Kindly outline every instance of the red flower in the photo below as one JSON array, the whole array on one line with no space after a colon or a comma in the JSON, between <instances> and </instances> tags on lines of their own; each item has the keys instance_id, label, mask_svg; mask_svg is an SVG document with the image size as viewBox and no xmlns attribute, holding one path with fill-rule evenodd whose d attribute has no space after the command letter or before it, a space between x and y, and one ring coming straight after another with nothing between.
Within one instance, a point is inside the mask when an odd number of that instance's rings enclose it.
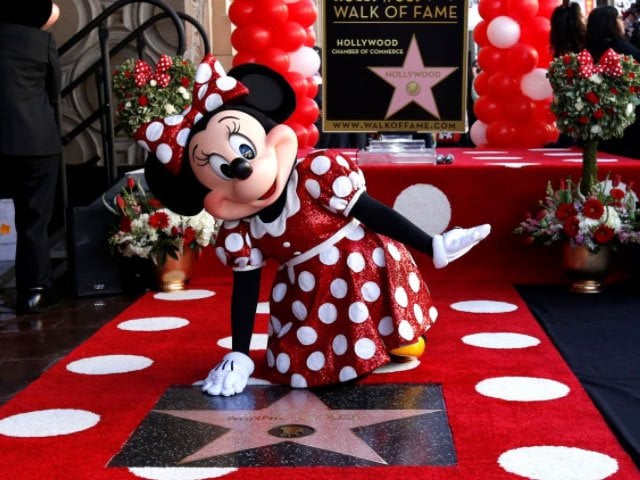
<instances>
[{"instance_id":1,"label":"red flower","mask_svg":"<svg viewBox=\"0 0 640 480\"><path fill-rule=\"evenodd\" d=\"M160 201L155 198L151 198L148 202L150 207L154 209L154 210L157 209L162 208L162 205Z\"/></svg>"},{"instance_id":2,"label":"red flower","mask_svg":"<svg viewBox=\"0 0 640 480\"><path fill-rule=\"evenodd\" d=\"M564 233L569 237L574 237L578 235L579 231L579 221L578 217L575 216L568 218L563 227Z\"/></svg>"},{"instance_id":3,"label":"red flower","mask_svg":"<svg viewBox=\"0 0 640 480\"><path fill-rule=\"evenodd\" d=\"M135 186L135 180L133 177L129 176L127 179L127 187L129 190L133 190Z\"/></svg>"},{"instance_id":4,"label":"red flower","mask_svg":"<svg viewBox=\"0 0 640 480\"><path fill-rule=\"evenodd\" d=\"M611 197L615 200L619 200L618 201L623 199L625 195L625 192L621 189L617 188L613 188L610 192Z\"/></svg>"},{"instance_id":5,"label":"red flower","mask_svg":"<svg viewBox=\"0 0 640 480\"><path fill-rule=\"evenodd\" d=\"M131 231L131 226L132 220L128 217L125 216L121 217L120 223L119 230L124 233L127 233Z\"/></svg>"},{"instance_id":6,"label":"red flower","mask_svg":"<svg viewBox=\"0 0 640 480\"><path fill-rule=\"evenodd\" d=\"M169 217L166 212L158 211L150 215L149 220L149 225L154 228L158 229L162 229L168 227L169 223Z\"/></svg>"},{"instance_id":7,"label":"red flower","mask_svg":"<svg viewBox=\"0 0 640 480\"><path fill-rule=\"evenodd\" d=\"M125 202L121 195L117 195L115 199L118 206L121 210L124 210L125 206Z\"/></svg>"},{"instance_id":8,"label":"red flower","mask_svg":"<svg viewBox=\"0 0 640 480\"><path fill-rule=\"evenodd\" d=\"M618 91L615 87L611 87L610 92L611 93L615 95L619 94L618 93Z\"/></svg>"},{"instance_id":9,"label":"red flower","mask_svg":"<svg viewBox=\"0 0 640 480\"><path fill-rule=\"evenodd\" d=\"M192 227L188 227L185 229L184 236L184 243L185 245L189 245L195 240L196 236L194 229Z\"/></svg>"},{"instance_id":10,"label":"red flower","mask_svg":"<svg viewBox=\"0 0 640 480\"><path fill-rule=\"evenodd\" d=\"M600 219L604 212L604 207L602 203L598 199L594 198L589 198L585 203L583 208L583 212L586 217L592 219Z\"/></svg>"},{"instance_id":11,"label":"red flower","mask_svg":"<svg viewBox=\"0 0 640 480\"><path fill-rule=\"evenodd\" d=\"M140 95L138 98L138 104L143 107L148 105L149 101L148 102L148 97L144 95Z\"/></svg>"},{"instance_id":12,"label":"red flower","mask_svg":"<svg viewBox=\"0 0 640 480\"><path fill-rule=\"evenodd\" d=\"M591 91L592 92L588 92L585 96L586 100L593 104L595 104L599 102L599 98L597 94L596 93Z\"/></svg>"},{"instance_id":13,"label":"red flower","mask_svg":"<svg viewBox=\"0 0 640 480\"><path fill-rule=\"evenodd\" d=\"M572 78L576 75L575 74L574 70L570 69L569 68L566 72L566 76L571 79Z\"/></svg>"},{"instance_id":14,"label":"red flower","mask_svg":"<svg viewBox=\"0 0 640 480\"><path fill-rule=\"evenodd\" d=\"M125 71L124 72L124 76L128 78L132 76L132 72L128 70L127 70Z\"/></svg>"},{"instance_id":15,"label":"red flower","mask_svg":"<svg viewBox=\"0 0 640 480\"><path fill-rule=\"evenodd\" d=\"M594 112L593 116L597 119L600 119L604 117L604 112L602 109L598 109Z\"/></svg>"},{"instance_id":16,"label":"red flower","mask_svg":"<svg viewBox=\"0 0 640 480\"><path fill-rule=\"evenodd\" d=\"M582 116L578 118L579 123L584 124L588 124L589 122L589 117L585 116Z\"/></svg>"},{"instance_id":17,"label":"red flower","mask_svg":"<svg viewBox=\"0 0 640 480\"><path fill-rule=\"evenodd\" d=\"M563 203L559 204L556 210L555 217L562 221L566 220L570 217L575 216L577 212L573 204L569 203Z\"/></svg>"},{"instance_id":18,"label":"red flower","mask_svg":"<svg viewBox=\"0 0 640 480\"><path fill-rule=\"evenodd\" d=\"M189 87L190 83L190 79L186 77L182 77L182 78L180 81L181 85L186 88Z\"/></svg>"},{"instance_id":19,"label":"red flower","mask_svg":"<svg viewBox=\"0 0 640 480\"><path fill-rule=\"evenodd\" d=\"M615 233L613 229L605 225L600 225L594 233L594 239L596 243L601 244L606 244L610 242L614 237Z\"/></svg>"}]
</instances>

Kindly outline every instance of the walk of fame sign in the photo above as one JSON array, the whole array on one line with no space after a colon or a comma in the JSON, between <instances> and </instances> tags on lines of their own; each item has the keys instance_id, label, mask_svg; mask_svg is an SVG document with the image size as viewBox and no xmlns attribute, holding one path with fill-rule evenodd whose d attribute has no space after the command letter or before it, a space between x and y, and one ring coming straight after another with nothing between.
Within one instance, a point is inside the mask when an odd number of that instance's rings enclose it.
<instances>
[{"instance_id":1,"label":"walk of fame sign","mask_svg":"<svg viewBox=\"0 0 640 480\"><path fill-rule=\"evenodd\" d=\"M241 394L230 397L213 397L205 395L196 387L171 387L111 462L110 466L143 467L175 466L190 467L239 467L366 466L455 466L456 459L440 386L433 384L384 384L380 385L351 385L309 390L298 390L280 386L250 386Z\"/></svg>"},{"instance_id":2,"label":"walk of fame sign","mask_svg":"<svg viewBox=\"0 0 640 480\"><path fill-rule=\"evenodd\" d=\"M350 0L324 0L322 8L323 31L322 69L323 83L322 128L329 132L350 131L388 132L397 131L465 131L467 80L467 32L468 2L464 0L371 0L354 2Z\"/></svg>"}]
</instances>

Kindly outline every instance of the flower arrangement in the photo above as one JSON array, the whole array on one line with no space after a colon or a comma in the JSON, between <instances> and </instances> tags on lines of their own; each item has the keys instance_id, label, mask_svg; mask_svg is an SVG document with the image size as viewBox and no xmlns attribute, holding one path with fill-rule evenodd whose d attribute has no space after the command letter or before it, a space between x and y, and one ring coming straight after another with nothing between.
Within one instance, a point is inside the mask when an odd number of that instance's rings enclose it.
<instances>
[{"instance_id":1,"label":"flower arrangement","mask_svg":"<svg viewBox=\"0 0 640 480\"><path fill-rule=\"evenodd\" d=\"M113 213L120 216L119 224L108 240L109 245L117 252L126 257L134 256L152 259L155 264L164 265L168 256L175 258L187 248L199 254L200 250L213 242L217 227L215 219L204 210L195 216L181 216L163 207L159 201L146 192L133 178L129 177L121 192L114 199L114 207L104 203Z\"/></svg>"},{"instance_id":2,"label":"flower arrangement","mask_svg":"<svg viewBox=\"0 0 640 480\"><path fill-rule=\"evenodd\" d=\"M552 111L555 115L558 129L574 138L583 140L596 139L605 139L622 136L625 128L635 121L635 107L640 101L640 66L630 55L620 55L610 48L605 52L597 66L587 50L563 55L553 60L547 73L553 92Z\"/></svg>"},{"instance_id":3,"label":"flower arrangement","mask_svg":"<svg viewBox=\"0 0 640 480\"><path fill-rule=\"evenodd\" d=\"M522 237L524 243L547 245L563 240L568 240L571 245L576 246L583 245L593 252L597 252L601 246L608 246L614 249L623 244L640 243L640 225L639 221L640 212L637 208L637 199L632 183L625 185L617 175L613 180L607 179L597 184L590 195L585 197L570 179L561 181L557 190L548 182L545 198L539 203L539 209L534 215L528 214L525 220L513 231Z\"/></svg>"},{"instance_id":4,"label":"flower arrangement","mask_svg":"<svg viewBox=\"0 0 640 480\"><path fill-rule=\"evenodd\" d=\"M608 49L596 65L589 51L583 50L578 53L570 53L555 58L551 63L547 75L553 91L553 99L550 107L556 118L556 123L560 131L583 142L584 152L581 191L584 195L589 194L597 182L597 169L596 160L598 141L614 137L621 137L625 129L635 121L635 107L640 101L640 66L631 56L618 54L612 49Z\"/></svg>"},{"instance_id":5,"label":"flower arrangement","mask_svg":"<svg viewBox=\"0 0 640 480\"><path fill-rule=\"evenodd\" d=\"M122 128L128 135L132 135L140 125L158 117L164 117L179 113L191 102L191 94L195 72L195 65L190 61L178 56L170 57L164 53L159 59L154 70L148 63L140 59L131 59L127 60L117 67L113 74L112 86L116 108L116 127Z\"/></svg>"}]
</instances>

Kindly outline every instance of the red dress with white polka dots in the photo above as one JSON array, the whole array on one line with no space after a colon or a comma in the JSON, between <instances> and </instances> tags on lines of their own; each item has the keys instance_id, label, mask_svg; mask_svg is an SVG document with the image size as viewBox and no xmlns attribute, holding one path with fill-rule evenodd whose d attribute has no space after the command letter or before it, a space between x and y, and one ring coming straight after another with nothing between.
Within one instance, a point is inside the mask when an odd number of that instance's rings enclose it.
<instances>
[{"instance_id":1,"label":"red dress with white polka dots","mask_svg":"<svg viewBox=\"0 0 640 480\"><path fill-rule=\"evenodd\" d=\"M437 314L428 289L407 249L401 244L385 236L374 233L349 215L350 210L366 187L362 171L351 161L333 151L314 151L296 166L288 183L286 204L280 216L272 223L263 223L257 216L240 221L224 222L218 237L216 252L222 262L240 271L260 268L266 259L274 260L281 265L271 290L267 363L271 381L300 388L344 382L365 374L390 361L388 350L415 342L436 320Z\"/></svg>"}]
</instances>

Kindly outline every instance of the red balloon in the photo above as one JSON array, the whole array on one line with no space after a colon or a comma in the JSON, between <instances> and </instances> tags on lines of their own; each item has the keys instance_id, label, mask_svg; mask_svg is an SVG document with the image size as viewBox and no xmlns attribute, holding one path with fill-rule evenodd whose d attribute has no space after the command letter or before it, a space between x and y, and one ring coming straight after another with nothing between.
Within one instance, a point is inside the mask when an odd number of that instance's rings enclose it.
<instances>
[{"instance_id":1,"label":"red balloon","mask_svg":"<svg viewBox=\"0 0 640 480\"><path fill-rule=\"evenodd\" d=\"M254 21L257 21L261 24L270 28L284 24L289 16L289 10L287 4L282 0L261 0L254 2L255 6L255 12L253 15Z\"/></svg>"},{"instance_id":2,"label":"red balloon","mask_svg":"<svg viewBox=\"0 0 640 480\"><path fill-rule=\"evenodd\" d=\"M519 42L507 50L505 66L506 70L515 75L521 75L529 72L537 66L539 57L538 51L530 45Z\"/></svg>"},{"instance_id":3,"label":"red balloon","mask_svg":"<svg viewBox=\"0 0 640 480\"><path fill-rule=\"evenodd\" d=\"M479 21L473 31L473 38L476 44L482 47L489 45L489 41L487 35L487 30L488 22L483 20Z\"/></svg>"},{"instance_id":4,"label":"red balloon","mask_svg":"<svg viewBox=\"0 0 640 480\"><path fill-rule=\"evenodd\" d=\"M291 52L297 50L302 47L306 39L306 31L298 22L288 21L281 26L273 30L273 35L274 45L286 51Z\"/></svg>"},{"instance_id":5,"label":"red balloon","mask_svg":"<svg viewBox=\"0 0 640 480\"><path fill-rule=\"evenodd\" d=\"M493 123L501 118L502 110L500 105L496 100L496 99L489 95L482 95L473 103L473 110L478 120L479 120L487 124Z\"/></svg>"},{"instance_id":6,"label":"red balloon","mask_svg":"<svg viewBox=\"0 0 640 480\"><path fill-rule=\"evenodd\" d=\"M496 17L502 15L508 14L509 8L509 0L480 0L478 7L478 11L481 17L485 20L491 20Z\"/></svg>"},{"instance_id":7,"label":"red balloon","mask_svg":"<svg viewBox=\"0 0 640 480\"><path fill-rule=\"evenodd\" d=\"M316 45L317 37L316 38L316 33L313 27L309 27L305 30L306 32L306 40L305 38L304 46L313 47Z\"/></svg>"},{"instance_id":8,"label":"red balloon","mask_svg":"<svg viewBox=\"0 0 640 480\"><path fill-rule=\"evenodd\" d=\"M238 27L233 30L233 31L230 38L231 40L231 44L235 50L239 51L243 51L244 47L242 43L242 33L244 29L243 27Z\"/></svg>"},{"instance_id":9,"label":"red balloon","mask_svg":"<svg viewBox=\"0 0 640 480\"><path fill-rule=\"evenodd\" d=\"M271 45L271 31L265 27L255 24L251 24L242 28L240 38L242 46L239 50L246 51L257 55L259 54Z\"/></svg>"},{"instance_id":10,"label":"red balloon","mask_svg":"<svg viewBox=\"0 0 640 480\"><path fill-rule=\"evenodd\" d=\"M546 49L544 50L539 52L539 58L537 63L537 67L548 69L550 64L553 59L553 57L550 51Z\"/></svg>"},{"instance_id":11,"label":"red balloon","mask_svg":"<svg viewBox=\"0 0 640 480\"><path fill-rule=\"evenodd\" d=\"M505 71L500 71L490 76L488 83L488 90L491 95L499 99L503 99L508 98L520 93L521 89L520 84L521 77L512 75Z\"/></svg>"},{"instance_id":12,"label":"red balloon","mask_svg":"<svg viewBox=\"0 0 640 480\"><path fill-rule=\"evenodd\" d=\"M320 135L320 133L318 129L315 124L312 124L307 127L308 136L306 146L313 148L317 143L319 139Z\"/></svg>"},{"instance_id":13,"label":"red balloon","mask_svg":"<svg viewBox=\"0 0 640 480\"><path fill-rule=\"evenodd\" d=\"M312 124L318 119L319 112L319 108L316 102L312 98L306 97L299 100L296 109L292 115L291 120L305 126Z\"/></svg>"},{"instance_id":14,"label":"red balloon","mask_svg":"<svg viewBox=\"0 0 640 480\"><path fill-rule=\"evenodd\" d=\"M550 19L548 18L540 16L536 16L521 25L521 33L520 42L529 44L537 48L540 53L543 50L549 50Z\"/></svg>"},{"instance_id":15,"label":"red balloon","mask_svg":"<svg viewBox=\"0 0 640 480\"><path fill-rule=\"evenodd\" d=\"M311 27L315 22L317 18L318 12L317 8L313 0L299 0L299 1L289 4L289 19L297 22L305 28Z\"/></svg>"},{"instance_id":16,"label":"red balloon","mask_svg":"<svg viewBox=\"0 0 640 480\"><path fill-rule=\"evenodd\" d=\"M490 77L490 74L484 71L477 74L473 82L473 86L476 93L481 96L489 93L488 81Z\"/></svg>"},{"instance_id":17,"label":"red balloon","mask_svg":"<svg viewBox=\"0 0 640 480\"><path fill-rule=\"evenodd\" d=\"M550 18L552 13L554 9L562 3L560 0L539 0L539 4L538 15L543 17Z\"/></svg>"},{"instance_id":18,"label":"red balloon","mask_svg":"<svg viewBox=\"0 0 640 480\"><path fill-rule=\"evenodd\" d=\"M520 145L524 147L533 147L542 146L550 142L554 135L554 127L541 121L535 119L521 125L519 129Z\"/></svg>"},{"instance_id":19,"label":"red balloon","mask_svg":"<svg viewBox=\"0 0 640 480\"><path fill-rule=\"evenodd\" d=\"M493 147L512 147L519 146L519 142L518 133L515 127L510 123L500 120L502 121L496 121L488 125L486 129L486 136L488 144Z\"/></svg>"},{"instance_id":20,"label":"red balloon","mask_svg":"<svg viewBox=\"0 0 640 480\"><path fill-rule=\"evenodd\" d=\"M477 57L478 63L481 69L489 73L494 73L502 70L503 64L503 50L492 46L488 46L480 49Z\"/></svg>"},{"instance_id":21,"label":"red balloon","mask_svg":"<svg viewBox=\"0 0 640 480\"><path fill-rule=\"evenodd\" d=\"M306 127L298 123L288 120L284 123L287 125L293 130L296 135L298 142L298 147L301 148L306 147L309 135Z\"/></svg>"},{"instance_id":22,"label":"red balloon","mask_svg":"<svg viewBox=\"0 0 640 480\"><path fill-rule=\"evenodd\" d=\"M254 2L251 0L234 0L231 4L229 8L228 14L230 19L232 23L239 27L247 25L253 21L252 15L254 8Z\"/></svg>"},{"instance_id":23,"label":"red balloon","mask_svg":"<svg viewBox=\"0 0 640 480\"><path fill-rule=\"evenodd\" d=\"M308 77L307 80L307 91L306 96L312 98L316 99L315 98L317 95L320 87L313 77Z\"/></svg>"},{"instance_id":24,"label":"red balloon","mask_svg":"<svg viewBox=\"0 0 640 480\"><path fill-rule=\"evenodd\" d=\"M538 14L539 6L539 0L518 0L510 3L509 15L517 21L521 22L525 22L529 20Z\"/></svg>"},{"instance_id":25,"label":"red balloon","mask_svg":"<svg viewBox=\"0 0 640 480\"><path fill-rule=\"evenodd\" d=\"M233 57L232 62L232 66L237 66L242 64L251 63L256 63L256 57L253 55L247 52L239 52Z\"/></svg>"},{"instance_id":26,"label":"red balloon","mask_svg":"<svg viewBox=\"0 0 640 480\"><path fill-rule=\"evenodd\" d=\"M281 49L274 47L269 47L256 57L256 62L265 65L282 74L288 71L290 62L288 54Z\"/></svg>"},{"instance_id":27,"label":"red balloon","mask_svg":"<svg viewBox=\"0 0 640 480\"><path fill-rule=\"evenodd\" d=\"M550 98L534 102L535 106L535 112L534 114L535 118L548 124L553 124L556 120L556 116L551 110L550 105L553 99Z\"/></svg>"},{"instance_id":28,"label":"red balloon","mask_svg":"<svg viewBox=\"0 0 640 480\"><path fill-rule=\"evenodd\" d=\"M307 96L308 84L307 79L301 74L297 72L293 71L288 71L283 75L296 94L296 98L303 98Z\"/></svg>"},{"instance_id":29,"label":"red balloon","mask_svg":"<svg viewBox=\"0 0 640 480\"><path fill-rule=\"evenodd\" d=\"M536 107L533 101L528 97L522 94L517 94L505 99L502 105L504 118L513 122L514 123L520 123L529 121L535 117Z\"/></svg>"}]
</instances>

